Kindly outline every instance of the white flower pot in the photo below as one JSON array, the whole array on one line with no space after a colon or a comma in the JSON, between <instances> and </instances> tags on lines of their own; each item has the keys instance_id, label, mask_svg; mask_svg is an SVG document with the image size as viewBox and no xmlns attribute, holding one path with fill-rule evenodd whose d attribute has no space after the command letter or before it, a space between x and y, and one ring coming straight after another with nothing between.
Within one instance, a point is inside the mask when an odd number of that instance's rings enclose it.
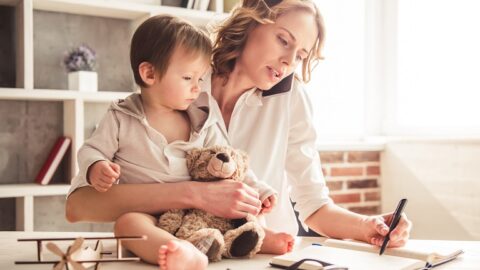
<instances>
[{"instance_id":1,"label":"white flower pot","mask_svg":"<svg viewBox=\"0 0 480 270\"><path fill-rule=\"evenodd\" d=\"M71 90L77 90L83 92L96 92L98 89L97 77L97 73L93 71L78 71L74 72L69 72L68 75L68 89Z\"/></svg>"}]
</instances>

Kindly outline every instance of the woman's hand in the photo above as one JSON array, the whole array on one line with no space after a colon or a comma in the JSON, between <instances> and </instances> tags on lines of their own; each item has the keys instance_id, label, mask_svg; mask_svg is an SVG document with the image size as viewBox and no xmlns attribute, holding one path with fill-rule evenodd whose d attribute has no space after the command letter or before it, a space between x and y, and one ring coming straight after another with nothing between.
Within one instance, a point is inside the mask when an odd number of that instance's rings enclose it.
<instances>
[{"instance_id":1,"label":"woman's hand","mask_svg":"<svg viewBox=\"0 0 480 270\"><path fill-rule=\"evenodd\" d=\"M391 221L393 217L393 213L389 213L378 216L367 216L363 221L363 229L364 241L377 246L382 246L385 236L388 234L389 228L387 224L391 224ZM390 247L400 247L405 245L409 237L412 225L411 221L407 218L404 212L397 226L390 234L390 240L387 246Z\"/></svg>"},{"instance_id":2,"label":"woman's hand","mask_svg":"<svg viewBox=\"0 0 480 270\"><path fill-rule=\"evenodd\" d=\"M245 218L247 214L258 215L261 209L261 203L258 192L244 183L238 182L231 180L223 180L223 181L204 183L194 182L192 193L193 203L192 201L193 207L198 208L217 216L227 218Z\"/></svg>"}]
</instances>

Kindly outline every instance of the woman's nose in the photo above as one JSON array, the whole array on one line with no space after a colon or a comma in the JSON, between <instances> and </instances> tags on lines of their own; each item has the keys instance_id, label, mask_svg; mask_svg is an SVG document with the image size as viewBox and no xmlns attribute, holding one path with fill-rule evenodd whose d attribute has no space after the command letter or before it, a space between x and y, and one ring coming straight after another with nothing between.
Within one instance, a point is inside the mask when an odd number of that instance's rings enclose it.
<instances>
[{"instance_id":1,"label":"woman's nose","mask_svg":"<svg viewBox=\"0 0 480 270\"><path fill-rule=\"evenodd\" d=\"M282 58L282 63L288 66L289 67L295 63L295 52L293 51L288 51Z\"/></svg>"}]
</instances>

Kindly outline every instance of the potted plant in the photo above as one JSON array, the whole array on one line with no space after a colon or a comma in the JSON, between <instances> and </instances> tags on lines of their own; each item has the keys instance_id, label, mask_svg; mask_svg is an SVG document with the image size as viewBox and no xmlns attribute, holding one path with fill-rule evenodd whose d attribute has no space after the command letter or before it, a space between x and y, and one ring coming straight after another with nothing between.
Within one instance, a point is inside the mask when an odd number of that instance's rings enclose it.
<instances>
[{"instance_id":1,"label":"potted plant","mask_svg":"<svg viewBox=\"0 0 480 270\"><path fill-rule=\"evenodd\" d=\"M87 92L96 92L98 89L98 77L95 71L96 65L96 55L95 51L88 46L83 44L66 52L63 63L68 73L68 90L75 90Z\"/></svg>"}]
</instances>

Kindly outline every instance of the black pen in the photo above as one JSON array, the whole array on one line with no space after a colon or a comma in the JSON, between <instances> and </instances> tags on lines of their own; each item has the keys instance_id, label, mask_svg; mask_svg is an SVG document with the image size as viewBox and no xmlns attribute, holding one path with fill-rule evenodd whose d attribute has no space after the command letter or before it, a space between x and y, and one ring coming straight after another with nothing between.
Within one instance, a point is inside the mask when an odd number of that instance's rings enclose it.
<instances>
[{"instance_id":1,"label":"black pen","mask_svg":"<svg viewBox=\"0 0 480 270\"><path fill-rule=\"evenodd\" d=\"M395 229L399 222L400 221L403 210L407 202L406 198L402 199L401 199L397 206L397 207L393 215L391 224L390 225L389 230L387 234L381 247L379 255L382 255L384 252L390 239L390 233Z\"/></svg>"}]
</instances>

